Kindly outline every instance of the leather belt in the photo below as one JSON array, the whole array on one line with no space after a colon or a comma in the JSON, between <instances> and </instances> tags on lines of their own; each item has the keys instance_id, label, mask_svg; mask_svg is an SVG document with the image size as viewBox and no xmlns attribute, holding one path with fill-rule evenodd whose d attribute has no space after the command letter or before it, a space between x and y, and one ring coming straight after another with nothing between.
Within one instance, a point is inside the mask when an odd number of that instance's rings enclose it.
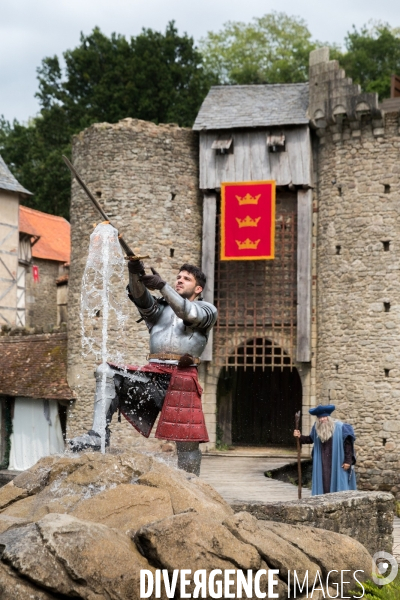
<instances>
[{"instance_id":1,"label":"leather belt","mask_svg":"<svg viewBox=\"0 0 400 600\"><path fill-rule=\"evenodd\" d=\"M169 360L174 360L179 361L183 355L164 353L153 353L155 354L150 354L148 355L148 359ZM201 362L199 358L193 357L193 364L197 365Z\"/></svg>"}]
</instances>

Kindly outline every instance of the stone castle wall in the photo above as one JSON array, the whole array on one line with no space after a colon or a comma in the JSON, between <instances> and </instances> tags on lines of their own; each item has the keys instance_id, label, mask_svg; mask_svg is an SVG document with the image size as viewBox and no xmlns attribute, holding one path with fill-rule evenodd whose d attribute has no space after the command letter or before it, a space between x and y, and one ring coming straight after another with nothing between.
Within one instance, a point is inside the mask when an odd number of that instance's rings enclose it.
<instances>
[{"instance_id":1,"label":"stone castle wall","mask_svg":"<svg viewBox=\"0 0 400 600\"><path fill-rule=\"evenodd\" d=\"M379 551L393 552L393 530L394 500L392 494L381 492L372 492L348 491L324 495L320 495L300 500L265 503L260 502L236 503L231 506L235 512L247 511L260 520L274 521L319 528L349 536L364 545L372 556Z\"/></svg>"},{"instance_id":2,"label":"stone castle wall","mask_svg":"<svg viewBox=\"0 0 400 600\"><path fill-rule=\"evenodd\" d=\"M26 326L31 327L42 328L46 331L50 331L54 327L58 326L57 317L57 288L56 281L59 275L60 262L33 258L33 264L39 267L39 281L34 282L32 272L32 267L29 267L26 274Z\"/></svg>"},{"instance_id":3,"label":"stone castle wall","mask_svg":"<svg viewBox=\"0 0 400 600\"><path fill-rule=\"evenodd\" d=\"M103 208L135 253L150 256L145 265L155 267L169 282L173 282L180 266L185 262L201 264L202 203L198 188L198 137L193 131L173 125L157 125L139 120L125 119L117 124L95 124L75 137L73 145L73 162L92 192L96 194ZM72 187L71 216L72 250L68 306L69 365L68 376L70 386L77 394L77 401L70 409L68 423L68 437L90 429L92 423L94 382L93 373L96 363L94 356L82 357L79 311L81 282L94 223L99 223L102 219L74 180ZM148 352L148 332L144 323L135 323L139 317L133 304L126 348L130 364L145 365ZM139 435L123 418L120 425L114 416L112 445L126 445ZM119 345L119 331L109 331L109 346ZM126 287L127 276L120 286Z\"/></svg>"},{"instance_id":4,"label":"stone castle wall","mask_svg":"<svg viewBox=\"0 0 400 600\"><path fill-rule=\"evenodd\" d=\"M303 429L306 433L312 421L307 413L308 405L331 402L337 405L336 416L354 425L357 437L359 487L363 489L391 491L400 497L400 241L400 148L399 115L394 113L383 115L373 94L362 94L324 49L311 54L309 118L313 127L315 188L314 193L312 284L313 288L312 349L311 369L306 364L303 375ZM97 194L105 210L136 253L151 255L145 266L153 265L171 282L183 261L200 263L201 251L202 204L198 186L198 145L196 133L171 125L156 125L127 118L116 125L95 124L75 138L73 149L74 163L93 192ZM101 220L75 181L72 188L72 249L69 300L69 384L78 397L70 411L68 436L72 436L90 428L92 419L95 359L82 356L79 316L81 281L93 225ZM212 445L215 441L215 399L219 370L210 362L200 367L200 377L206 383L203 404ZM127 346L131 364L145 364L148 351L148 334L144 323L136 324L137 314L133 306ZM120 425L113 424L113 445L124 445L137 436L131 426L124 422ZM110 344L118 345L119 331L110 331Z\"/></svg>"},{"instance_id":5,"label":"stone castle wall","mask_svg":"<svg viewBox=\"0 0 400 600\"><path fill-rule=\"evenodd\" d=\"M333 402L337 407L336 416L354 425L357 441L359 486L363 489L391 491L400 496L400 265L400 151L399 114L387 114L378 124L373 114L359 115L358 120L340 122L319 130L319 142L316 151L317 197L318 201L317 250L317 320L316 381L318 403Z\"/></svg>"}]
</instances>

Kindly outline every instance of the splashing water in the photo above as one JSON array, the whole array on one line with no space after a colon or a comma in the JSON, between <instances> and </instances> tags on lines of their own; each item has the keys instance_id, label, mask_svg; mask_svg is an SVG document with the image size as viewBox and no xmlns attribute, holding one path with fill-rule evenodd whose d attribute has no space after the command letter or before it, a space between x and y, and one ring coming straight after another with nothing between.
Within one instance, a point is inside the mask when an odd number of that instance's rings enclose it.
<instances>
[{"instance_id":1,"label":"splashing water","mask_svg":"<svg viewBox=\"0 0 400 600\"><path fill-rule=\"evenodd\" d=\"M125 329L128 317L128 299L122 283L125 277L125 262L118 239L118 231L109 224L99 224L90 236L89 251L81 286L81 326L83 354L93 353L97 361L101 361L102 378L101 383L101 405L102 409L101 430L101 452L105 453L106 405L107 362L112 362L116 364L124 364L123 349L127 347L124 341ZM118 332L118 349L108 342L108 334L110 327Z\"/></svg>"}]
</instances>

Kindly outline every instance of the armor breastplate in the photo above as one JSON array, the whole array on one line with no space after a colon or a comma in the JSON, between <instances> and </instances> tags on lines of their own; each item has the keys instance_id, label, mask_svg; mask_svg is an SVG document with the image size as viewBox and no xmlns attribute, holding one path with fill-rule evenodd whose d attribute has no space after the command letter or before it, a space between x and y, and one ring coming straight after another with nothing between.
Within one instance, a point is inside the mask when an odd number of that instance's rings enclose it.
<instances>
[{"instance_id":1,"label":"armor breastplate","mask_svg":"<svg viewBox=\"0 0 400 600\"><path fill-rule=\"evenodd\" d=\"M190 354L196 357L200 357L206 345L208 337L207 333L184 324L183 320L178 317L169 305L163 304L162 309L157 322L152 325L150 332L150 354L157 353Z\"/></svg>"}]
</instances>

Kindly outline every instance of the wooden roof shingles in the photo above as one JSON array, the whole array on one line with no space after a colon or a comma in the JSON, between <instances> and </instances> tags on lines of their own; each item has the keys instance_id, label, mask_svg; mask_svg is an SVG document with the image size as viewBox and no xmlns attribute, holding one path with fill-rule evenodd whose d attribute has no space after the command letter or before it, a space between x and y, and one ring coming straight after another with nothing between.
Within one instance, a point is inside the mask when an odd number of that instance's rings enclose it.
<instances>
[{"instance_id":1,"label":"wooden roof shingles","mask_svg":"<svg viewBox=\"0 0 400 600\"><path fill-rule=\"evenodd\" d=\"M21 185L19 183L7 166L0 154L0 189L19 193L32 196L32 193L30 192Z\"/></svg>"},{"instance_id":2,"label":"wooden roof shingles","mask_svg":"<svg viewBox=\"0 0 400 600\"><path fill-rule=\"evenodd\" d=\"M254 127L267 127L271 126L308 124L307 110L309 101L309 83L291 84L244 85L216 86L211 88L202 105L196 118L193 129L198 131Z\"/></svg>"},{"instance_id":3,"label":"wooden roof shingles","mask_svg":"<svg viewBox=\"0 0 400 600\"><path fill-rule=\"evenodd\" d=\"M70 400L75 397L67 382L67 333L54 334L32 335L23 336L0 337L0 396L17 396L38 399Z\"/></svg>"}]
</instances>

